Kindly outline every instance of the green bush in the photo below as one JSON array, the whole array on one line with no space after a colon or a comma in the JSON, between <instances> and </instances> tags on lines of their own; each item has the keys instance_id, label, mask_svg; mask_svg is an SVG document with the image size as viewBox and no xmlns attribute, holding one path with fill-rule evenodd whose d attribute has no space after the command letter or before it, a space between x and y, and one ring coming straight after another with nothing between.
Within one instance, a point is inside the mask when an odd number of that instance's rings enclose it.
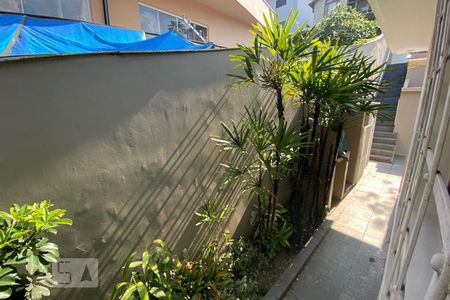
<instances>
[{"instance_id":1,"label":"green bush","mask_svg":"<svg viewBox=\"0 0 450 300\"><path fill-rule=\"evenodd\" d=\"M318 38L323 41L326 40L331 40L333 44L338 43L342 45L352 45L361 40L364 40L375 37L378 33L378 27L376 21L368 19L364 14L349 6L342 4L338 4L331 12L331 13L319 22L316 26L314 31Z\"/></svg>"},{"instance_id":2,"label":"green bush","mask_svg":"<svg viewBox=\"0 0 450 300\"><path fill-rule=\"evenodd\" d=\"M260 290L256 281L259 269L267 265L267 261L253 244L240 238L237 242L227 239L222 251L217 240L204 247L197 258L191 258L180 259L172 253L166 244L161 240L155 240L152 246L144 251L140 260L133 261L134 254L128 258L123 268L122 279L113 289L110 299L126 300L131 299L216 299L258 299Z\"/></svg>"},{"instance_id":3,"label":"green bush","mask_svg":"<svg viewBox=\"0 0 450 300\"><path fill-rule=\"evenodd\" d=\"M66 211L59 209L51 210L52 205L50 201L45 200L40 203L20 206L14 203L10 209L10 212L0 211L0 299L6 299L10 297L23 297L27 299L40 299L44 296L49 296L50 292L49 288L55 284L50 273L50 269L51 263L56 262L59 257L59 250L56 244L49 242L47 236L50 234L56 234L59 225L72 225L72 220L63 217Z\"/></svg>"},{"instance_id":4,"label":"green bush","mask_svg":"<svg viewBox=\"0 0 450 300\"><path fill-rule=\"evenodd\" d=\"M288 179L295 170L293 170L294 162L301 148L305 147L302 134L296 130L288 127L287 122L280 123L274 120L265 111L245 107L246 113L239 125L232 122L229 126L222 122L222 126L225 133L223 138L212 138L222 150L230 153L227 160L221 164L224 168L226 184L241 184L242 190L250 199L256 198L256 211L252 219L252 223L255 227L255 240L259 240L260 245L267 244L271 251L277 252L280 246L289 247L288 240L292 232L282 215L286 212L278 202L279 181ZM271 183L266 184L265 179Z\"/></svg>"},{"instance_id":5,"label":"green bush","mask_svg":"<svg viewBox=\"0 0 450 300\"><path fill-rule=\"evenodd\" d=\"M217 242L211 243L202 250L198 259L180 259L172 253L166 244L161 240L155 240L152 246L143 252L141 260L136 261L132 261L132 256L128 259L123 268L122 281L115 286L110 299L119 299L123 300L132 299L229 299L233 289L234 280L231 270L231 257L225 253L220 253Z\"/></svg>"}]
</instances>

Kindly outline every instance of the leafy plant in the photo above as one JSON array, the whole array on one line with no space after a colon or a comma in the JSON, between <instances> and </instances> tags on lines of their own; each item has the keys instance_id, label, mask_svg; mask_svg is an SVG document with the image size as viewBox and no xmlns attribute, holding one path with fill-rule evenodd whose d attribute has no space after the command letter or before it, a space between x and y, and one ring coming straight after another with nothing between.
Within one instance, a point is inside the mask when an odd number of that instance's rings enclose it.
<instances>
[{"instance_id":1,"label":"leafy plant","mask_svg":"<svg viewBox=\"0 0 450 300\"><path fill-rule=\"evenodd\" d=\"M228 168L228 174L235 178L245 177L246 188L251 190L251 194L256 192L258 200L258 220L259 232L263 234L269 234L275 222L275 211L277 206L280 182L285 177L287 164L292 158L295 152L290 150L296 148L296 133L291 132L286 123L284 96L292 88L289 74L297 60L308 57L310 47L314 40L310 30L306 30L306 23L293 30L298 12L291 12L282 25L277 14L264 17L264 24L254 24L252 33L254 37L251 45L237 45L243 53L230 55L232 61L237 62L236 68L241 69L244 73L229 75L236 79L236 84L254 84L273 93L277 116L277 123L267 123L268 116L264 113L257 114L247 111L248 120L251 128L244 122L239 126L243 132L231 131L227 125L222 124L226 132L228 141L243 153L236 141L245 141L251 136L252 151L256 151L258 160L244 168L238 168L229 164L224 165ZM270 183L270 188L266 188L262 180L269 173ZM252 129L252 133L248 134L248 129ZM231 128L238 128L233 123ZM266 222L264 231L262 224ZM269 138L271 142L265 142ZM239 174L239 170L245 173Z\"/></svg>"},{"instance_id":2,"label":"leafy plant","mask_svg":"<svg viewBox=\"0 0 450 300\"><path fill-rule=\"evenodd\" d=\"M36 203L32 205L23 205L13 204L9 212L0 211L0 299L6 299L13 296L21 295L27 299L40 299L45 296L50 296L50 291L48 288L54 285L50 272L50 267L51 263L56 262L59 257L58 245L48 241L47 234L56 234L59 225L72 225L72 220L62 217L65 215L65 211L61 209L51 209L53 206L50 201L45 200L40 203Z\"/></svg>"},{"instance_id":3,"label":"leafy plant","mask_svg":"<svg viewBox=\"0 0 450 300\"><path fill-rule=\"evenodd\" d=\"M314 30L318 38L323 41L331 40L333 44L350 45L357 43L361 40L364 40L375 37L378 33L378 27L376 21L368 19L365 14L362 13L356 9L344 4L338 3L328 16L324 17L316 26Z\"/></svg>"},{"instance_id":4,"label":"leafy plant","mask_svg":"<svg viewBox=\"0 0 450 300\"><path fill-rule=\"evenodd\" d=\"M284 221L265 239L263 240L262 245L263 251L268 258L270 259L274 257L279 253L282 248L289 248L290 246L289 240L293 232L293 228L288 222Z\"/></svg>"},{"instance_id":5,"label":"leafy plant","mask_svg":"<svg viewBox=\"0 0 450 300\"><path fill-rule=\"evenodd\" d=\"M123 300L132 299L232 299L231 295L236 290L234 276L231 270L231 257L228 252L219 251L218 241L211 243L204 247L197 259L180 259L172 253L166 244L161 240L155 240L152 246L143 252L141 260L132 261L134 253L128 258L123 268L122 281L115 286L110 298Z\"/></svg>"},{"instance_id":6,"label":"leafy plant","mask_svg":"<svg viewBox=\"0 0 450 300\"><path fill-rule=\"evenodd\" d=\"M308 132L308 141L310 146L307 150L309 159L298 159L297 175L292 192L292 205L293 214L297 219L301 220L296 229L301 241L310 232L321 223L325 215L325 207L328 198L337 155L338 146L341 140L345 123L359 113L364 112L380 115L379 111L386 108L386 105L378 104L373 102L377 93L383 90L384 84L379 80L385 65L375 66L375 60L345 46L333 45L330 41L322 42L317 42L312 48L310 59L300 61L294 66L290 76L293 88L297 96L297 101L303 113L299 125L304 132Z\"/></svg>"},{"instance_id":7,"label":"leafy plant","mask_svg":"<svg viewBox=\"0 0 450 300\"><path fill-rule=\"evenodd\" d=\"M303 144L301 135L296 130L288 128L286 122L279 124L269 118L268 114L260 110L251 110L246 108L246 115L239 126L233 124L233 128L242 128L236 131L226 130L227 126L222 122L226 136L222 139L214 138L223 151L231 151L230 159L222 165L225 169L226 182L231 183L238 182L242 184L242 190L251 198L255 197L257 201L257 212L254 222L256 226L256 235L259 239L270 235L274 228L278 226L277 209L278 186L281 179L287 178L292 170L293 162ZM237 145L235 140L245 141ZM266 185L265 180L270 183Z\"/></svg>"},{"instance_id":8,"label":"leafy plant","mask_svg":"<svg viewBox=\"0 0 450 300\"><path fill-rule=\"evenodd\" d=\"M213 222L217 224L221 223L234 209L230 205L226 205L222 208L216 206L216 205L211 198L208 198L201 206L199 210L194 213L200 218L200 221L195 225L199 226L199 225Z\"/></svg>"},{"instance_id":9,"label":"leafy plant","mask_svg":"<svg viewBox=\"0 0 450 300\"><path fill-rule=\"evenodd\" d=\"M227 142L221 142L223 150L231 150L243 156L257 155L256 161L250 158L235 161L251 161L241 166L230 162L224 163L229 182L240 181L251 196L256 195L258 203L257 231L267 241L278 228L273 227L278 202L279 184L281 180L293 179L289 216L301 243L322 221L325 215L325 208L334 170L338 146L342 137L345 122L360 112L377 113L386 106L373 103L374 96L383 88L379 78L385 66L376 66L374 59L366 57L361 53L343 45L354 43L342 35L348 31L354 38L359 39L376 35L375 23L366 19L363 15L343 6L338 6L328 18L315 28L311 29L301 27L291 33L297 14L291 12L285 24L280 23L277 15L267 17L263 25L255 25L253 32L254 38L250 46L238 45L242 53L231 56L231 60L238 62L237 68L243 70L242 74L232 75L240 84L255 84L274 93L278 122L268 125L260 120L271 120L267 114L256 114L247 110L247 115L239 125L223 126ZM284 104L285 98L293 99L299 106L299 117L298 130L292 134L288 133L284 113ZM335 26L352 27L342 34ZM296 145L295 141L305 137L303 146ZM359 34L351 34L355 30ZM283 153L283 149L291 151Z\"/></svg>"},{"instance_id":10,"label":"leafy plant","mask_svg":"<svg viewBox=\"0 0 450 300\"><path fill-rule=\"evenodd\" d=\"M235 277L237 289L236 292L240 299L255 299L261 290L257 282L257 277L259 272L262 268L267 267L269 263L267 257L261 252L259 248L250 241L240 237L239 239L228 243L225 251L229 252L232 259L232 271Z\"/></svg>"},{"instance_id":11,"label":"leafy plant","mask_svg":"<svg viewBox=\"0 0 450 300\"><path fill-rule=\"evenodd\" d=\"M253 26L252 33L254 37L251 45L237 44L243 54L230 54L231 61L237 62L236 68L241 69L244 74L227 74L236 79L236 84L255 84L274 93L279 124L280 126L285 121L283 97L284 90L289 87L290 83L288 75L294 62L302 58L308 56L308 51L314 39L311 31L306 29L306 23L293 30L294 24L299 13L291 11L283 24L279 20L278 14L266 16L264 16L264 24L259 23Z\"/></svg>"}]
</instances>

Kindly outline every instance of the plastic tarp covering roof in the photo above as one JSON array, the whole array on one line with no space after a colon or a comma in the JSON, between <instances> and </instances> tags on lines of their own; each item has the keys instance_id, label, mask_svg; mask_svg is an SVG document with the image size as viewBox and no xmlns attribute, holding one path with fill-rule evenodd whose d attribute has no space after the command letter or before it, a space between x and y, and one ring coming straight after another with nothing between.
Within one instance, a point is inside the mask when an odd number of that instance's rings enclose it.
<instances>
[{"instance_id":1,"label":"plastic tarp covering roof","mask_svg":"<svg viewBox=\"0 0 450 300\"><path fill-rule=\"evenodd\" d=\"M145 39L145 32L82 22L39 18L12 14L0 14L0 56L40 55L45 54L67 54L101 52L118 51L150 51L173 50L197 50L214 48L212 43L197 45L185 39L176 33L171 31L150 39Z\"/></svg>"}]
</instances>

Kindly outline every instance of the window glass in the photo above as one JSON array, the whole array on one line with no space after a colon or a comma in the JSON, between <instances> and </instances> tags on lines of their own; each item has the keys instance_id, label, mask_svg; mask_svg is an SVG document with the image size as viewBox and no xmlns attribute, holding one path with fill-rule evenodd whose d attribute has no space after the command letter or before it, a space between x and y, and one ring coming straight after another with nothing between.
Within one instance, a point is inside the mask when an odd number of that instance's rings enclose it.
<instances>
[{"instance_id":1,"label":"window glass","mask_svg":"<svg viewBox=\"0 0 450 300\"><path fill-rule=\"evenodd\" d=\"M282 7L282 6L286 5L286 0L276 0L276 8Z\"/></svg>"},{"instance_id":2,"label":"window glass","mask_svg":"<svg viewBox=\"0 0 450 300\"><path fill-rule=\"evenodd\" d=\"M91 20L90 11L89 0L76 0L78 1L70 0L63 0L65 1L61 1L62 6L63 18L76 20L89 21Z\"/></svg>"},{"instance_id":3,"label":"window glass","mask_svg":"<svg viewBox=\"0 0 450 300\"><path fill-rule=\"evenodd\" d=\"M190 40L199 42L203 42L208 40L208 31L207 27L197 24L193 22L190 22L190 26L183 20L179 18L177 20L177 32L185 38ZM201 36L202 38L199 37ZM201 39L203 38L204 40Z\"/></svg>"},{"instance_id":4,"label":"window glass","mask_svg":"<svg viewBox=\"0 0 450 300\"><path fill-rule=\"evenodd\" d=\"M23 3L24 13L29 14L46 16L55 17L62 17L62 9L58 0L23 0Z\"/></svg>"},{"instance_id":5,"label":"window glass","mask_svg":"<svg viewBox=\"0 0 450 300\"><path fill-rule=\"evenodd\" d=\"M182 36L187 39L191 39L188 37L188 33L189 27L186 23L185 21L180 18L177 18L177 32Z\"/></svg>"},{"instance_id":6,"label":"window glass","mask_svg":"<svg viewBox=\"0 0 450 300\"><path fill-rule=\"evenodd\" d=\"M361 12L365 13L370 12L370 7L367 1L365 0L360 1L362 0L358 1L357 2L357 10L359 10Z\"/></svg>"},{"instance_id":7,"label":"window glass","mask_svg":"<svg viewBox=\"0 0 450 300\"><path fill-rule=\"evenodd\" d=\"M369 4L367 0L350 0L348 3L349 6L351 6L359 11L363 13L367 13L371 12L371 9Z\"/></svg>"},{"instance_id":8,"label":"window glass","mask_svg":"<svg viewBox=\"0 0 450 300\"><path fill-rule=\"evenodd\" d=\"M202 42L208 40L208 28L204 26L191 21L189 25L183 18L168 14L153 8L140 4L139 6L140 10L141 24L141 28L148 34L161 34L171 30L175 31L185 38L194 41ZM203 41L201 37L203 37Z\"/></svg>"},{"instance_id":9,"label":"window glass","mask_svg":"<svg viewBox=\"0 0 450 300\"><path fill-rule=\"evenodd\" d=\"M36 15L69 19L84 21L89 21L91 20L89 0L0 0L0 10L7 11Z\"/></svg>"},{"instance_id":10,"label":"window glass","mask_svg":"<svg viewBox=\"0 0 450 300\"><path fill-rule=\"evenodd\" d=\"M0 9L1 11L16 12L22 12L21 4L20 0L0 0Z\"/></svg>"},{"instance_id":11,"label":"window glass","mask_svg":"<svg viewBox=\"0 0 450 300\"><path fill-rule=\"evenodd\" d=\"M192 25L200 36L206 41L208 40L208 32L207 27L205 27L201 25L193 23L192 24ZM196 34L194 40L201 41L203 40L197 35Z\"/></svg>"},{"instance_id":12,"label":"window glass","mask_svg":"<svg viewBox=\"0 0 450 300\"><path fill-rule=\"evenodd\" d=\"M327 1L325 5L325 15L328 15L336 6L339 1Z\"/></svg>"},{"instance_id":13,"label":"window glass","mask_svg":"<svg viewBox=\"0 0 450 300\"><path fill-rule=\"evenodd\" d=\"M159 34L160 32L159 26L158 11L152 9L142 5L140 5L140 11L141 25L142 29L146 32L155 34Z\"/></svg>"},{"instance_id":14,"label":"window glass","mask_svg":"<svg viewBox=\"0 0 450 300\"><path fill-rule=\"evenodd\" d=\"M177 18L171 15L160 12L159 11L159 16L160 30L161 31L157 33L164 33L171 30L177 31Z\"/></svg>"}]
</instances>

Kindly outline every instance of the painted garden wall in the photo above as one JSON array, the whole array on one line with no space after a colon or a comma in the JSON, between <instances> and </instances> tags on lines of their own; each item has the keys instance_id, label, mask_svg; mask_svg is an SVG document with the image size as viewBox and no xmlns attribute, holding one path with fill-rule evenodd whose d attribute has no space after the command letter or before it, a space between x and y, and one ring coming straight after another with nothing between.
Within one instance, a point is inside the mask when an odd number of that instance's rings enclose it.
<instances>
[{"instance_id":1,"label":"painted garden wall","mask_svg":"<svg viewBox=\"0 0 450 300\"><path fill-rule=\"evenodd\" d=\"M220 202L238 203L236 211L226 225L229 231L241 234L249 231L249 216L248 203L238 191L219 184L221 176L219 164L224 154L219 151L209 137L221 134L220 121L238 120L244 111L243 104L270 102L270 96L253 88L235 89L228 87L230 79L225 75L234 71L228 57L232 50L197 53L131 54L114 54L74 56L18 60L0 63L0 85L2 93L0 105L0 209L7 209L12 202L30 203L49 198L57 207L67 209L67 216L73 220L73 226L62 228L58 238L62 257L93 257L99 259L100 289L65 290L57 295L65 295L73 299L83 296L94 299L104 298L124 260L133 249L141 250L142 246L156 238L163 238L178 253L191 244L197 247L210 238L213 230L204 230L194 225L199 221L194 214L200 203L210 197L215 197Z\"/></svg>"}]
</instances>

